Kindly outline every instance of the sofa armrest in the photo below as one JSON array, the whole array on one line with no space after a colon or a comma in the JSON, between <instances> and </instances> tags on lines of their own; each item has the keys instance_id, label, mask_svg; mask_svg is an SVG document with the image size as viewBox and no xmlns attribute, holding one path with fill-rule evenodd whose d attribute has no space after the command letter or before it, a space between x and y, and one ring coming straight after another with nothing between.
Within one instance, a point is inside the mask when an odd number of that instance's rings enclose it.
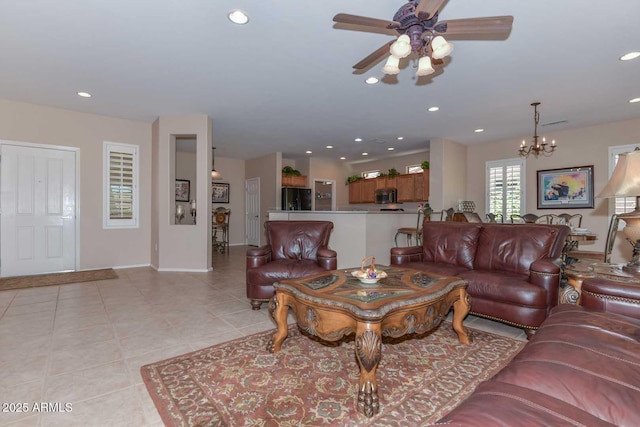
<instances>
[{"instance_id":1,"label":"sofa armrest","mask_svg":"<svg viewBox=\"0 0 640 427\"><path fill-rule=\"evenodd\" d=\"M391 248L390 253L390 261L391 265L400 265L412 262L422 262L423 258L423 246L411 246L409 247L395 247Z\"/></svg>"},{"instance_id":2,"label":"sofa armrest","mask_svg":"<svg viewBox=\"0 0 640 427\"><path fill-rule=\"evenodd\" d=\"M326 270L337 270L337 252L326 247L320 247L317 252L317 261L320 266Z\"/></svg>"},{"instance_id":3,"label":"sofa armrest","mask_svg":"<svg viewBox=\"0 0 640 427\"><path fill-rule=\"evenodd\" d=\"M246 269L259 267L268 263L271 262L271 252L272 254L271 246L267 245L257 248L248 249L246 253Z\"/></svg>"},{"instance_id":4,"label":"sofa armrest","mask_svg":"<svg viewBox=\"0 0 640 427\"><path fill-rule=\"evenodd\" d=\"M580 304L586 308L590 308L636 318L640 319L640 284L634 283L628 283L598 278L590 278L583 281Z\"/></svg>"},{"instance_id":5,"label":"sofa armrest","mask_svg":"<svg viewBox=\"0 0 640 427\"><path fill-rule=\"evenodd\" d=\"M539 260L533 262L530 267L530 273L529 282L546 290L547 307L550 309L556 305L557 305L558 299L560 280L560 274L561 268L557 264L554 259L548 258Z\"/></svg>"}]
</instances>

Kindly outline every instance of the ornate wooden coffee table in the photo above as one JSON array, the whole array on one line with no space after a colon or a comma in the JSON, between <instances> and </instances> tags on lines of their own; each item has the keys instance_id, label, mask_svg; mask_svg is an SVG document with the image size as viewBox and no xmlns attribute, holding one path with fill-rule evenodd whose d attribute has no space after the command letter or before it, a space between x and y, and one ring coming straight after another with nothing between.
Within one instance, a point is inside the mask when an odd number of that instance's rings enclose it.
<instances>
[{"instance_id":1,"label":"ornate wooden coffee table","mask_svg":"<svg viewBox=\"0 0 640 427\"><path fill-rule=\"evenodd\" d=\"M376 368L381 358L382 336L397 337L412 333L423 334L433 329L441 323L453 305L454 310L453 327L461 343L469 344L470 340L462 321L470 309L470 298L466 292L467 282L457 277L443 277L412 269L389 267L381 267L389 276L372 285L366 285L351 276L352 269L332 271L300 279L284 280L274 285L276 292L269 304L269 310L277 325L277 330L269 342L267 349L272 352L278 352L288 333L287 324L287 315L289 307L293 310L299 327L308 333L329 341L336 341L347 335L355 333L355 351L360 371L357 409L369 418L379 412L379 403L376 378Z\"/></svg>"}]
</instances>

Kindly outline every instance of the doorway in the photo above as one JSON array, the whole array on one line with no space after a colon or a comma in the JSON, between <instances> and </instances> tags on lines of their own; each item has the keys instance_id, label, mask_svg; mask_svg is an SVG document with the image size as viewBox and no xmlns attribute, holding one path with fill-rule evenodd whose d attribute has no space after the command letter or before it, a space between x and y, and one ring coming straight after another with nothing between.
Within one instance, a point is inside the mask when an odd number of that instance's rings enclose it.
<instances>
[{"instance_id":1,"label":"doorway","mask_svg":"<svg viewBox=\"0 0 640 427\"><path fill-rule=\"evenodd\" d=\"M77 226L77 195L76 184L77 158L75 149L62 147L49 147L0 141L0 204L2 208L0 244L1 269L0 276L4 277L76 270Z\"/></svg>"},{"instance_id":2,"label":"doorway","mask_svg":"<svg viewBox=\"0 0 640 427\"><path fill-rule=\"evenodd\" d=\"M261 235L260 204L260 177L248 179L245 182L245 197L246 215L245 219L246 233L246 244L252 246L260 246Z\"/></svg>"},{"instance_id":3,"label":"doorway","mask_svg":"<svg viewBox=\"0 0 640 427\"><path fill-rule=\"evenodd\" d=\"M329 211L336 210L335 191L335 180L330 180L314 179L314 205L313 210L320 211Z\"/></svg>"}]
</instances>

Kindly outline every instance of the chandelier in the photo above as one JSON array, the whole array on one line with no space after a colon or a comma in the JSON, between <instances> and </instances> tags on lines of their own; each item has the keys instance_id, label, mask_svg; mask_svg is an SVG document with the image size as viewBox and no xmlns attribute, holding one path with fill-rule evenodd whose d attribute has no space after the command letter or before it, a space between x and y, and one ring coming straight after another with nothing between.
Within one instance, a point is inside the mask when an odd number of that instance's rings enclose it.
<instances>
[{"instance_id":1,"label":"chandelier","mask_svg":"<svg viewBox=\"0 0 640 427\"><path fill-rule=\"evenodd\" d=\"M537 108L540 102L535 102L530 105L534 107L534 122L535 124L534 129L533 142L528 148L525 141L524 138L519 148L519 156L527 158L531 153L537 158L541 154L548 157L556 150L556 143L553 139L550 145L547 144L544 136L541 142L539 140L539 136L537 133L537 129L539 122L539 115Z\"/></svg>"}]
</instances>

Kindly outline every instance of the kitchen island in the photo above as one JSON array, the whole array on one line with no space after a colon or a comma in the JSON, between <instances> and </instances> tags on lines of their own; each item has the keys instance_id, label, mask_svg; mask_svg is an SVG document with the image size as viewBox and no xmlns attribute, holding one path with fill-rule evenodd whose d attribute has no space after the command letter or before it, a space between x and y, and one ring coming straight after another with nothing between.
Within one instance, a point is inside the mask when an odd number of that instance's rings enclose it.
<instances>
[{"instance_id":1,"label":"kitchen island","mask_svg":"<svg viewBox=\"0 0 640 427\"><path fill-rule=\"evenodd\" d=\"M390 265L390 248L395 246L394 239L397 229L403 227L416 227L418 216L417 212L404 211L292 211L274 210L269 212L269 220L321 220L333 222L334 228L330 240L329 247L337 252L338 269L360 266L362 259L368 256L374 256L377 264ZM406 239L399 237L398 245L406 245Z\"/></svg>"}]
</instances>

